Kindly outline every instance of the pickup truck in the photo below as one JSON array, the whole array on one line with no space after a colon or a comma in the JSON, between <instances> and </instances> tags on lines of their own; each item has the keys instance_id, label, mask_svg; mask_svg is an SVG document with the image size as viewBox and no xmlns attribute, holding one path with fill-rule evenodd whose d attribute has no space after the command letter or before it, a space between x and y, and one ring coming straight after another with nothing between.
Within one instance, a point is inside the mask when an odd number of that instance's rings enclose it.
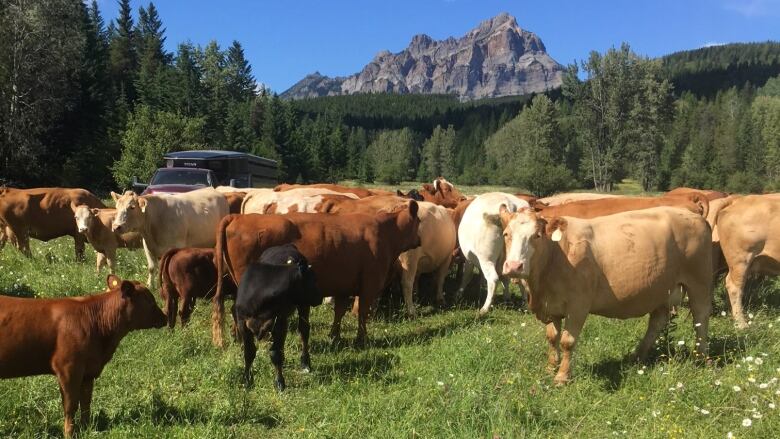
<instances>
[{"instance_id":1,"label":"pickup truck","mask_svg":"<svg viewBox=\"0 0 780 439\"><path fill-rule=\"evenodd\" d=\"M134 176L132 188L135 192L143 195L158 193L182 193L205 187L230 186L243 188L274 187L277 183L278 164L276 161L236 151L202 150L172 152L164 156L166 167L157 169L148 184L143 184Z\"/></svg>"}]
</instances>

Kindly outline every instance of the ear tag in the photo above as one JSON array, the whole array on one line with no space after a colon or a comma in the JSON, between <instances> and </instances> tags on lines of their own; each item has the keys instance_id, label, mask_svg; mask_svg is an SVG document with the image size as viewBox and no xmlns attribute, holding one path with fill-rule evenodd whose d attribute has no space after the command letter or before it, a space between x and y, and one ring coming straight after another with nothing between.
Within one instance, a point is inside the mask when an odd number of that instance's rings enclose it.
<instances>
[{"instance_id":1,"label":"ear tag","mask_svg":"<svg viewBox=\"0 0 780 439\"><path fill-rule=\"evenodd\" d=\"M551 236L551 240L555 242L557 242L561 240L562 238L562 233L560 229L556 229Z\"/></svg>"},{"instance_id":2,"label":"ear tag","mask_svg":"<svg viewBox=\"0 0 780 439\"><path fill-rule=\"evenodd\" d=\"M112 282L112 286L115 287L119 286L118 285L118 281L117 280L113 280Z\"/></svg>"}]
</instances>

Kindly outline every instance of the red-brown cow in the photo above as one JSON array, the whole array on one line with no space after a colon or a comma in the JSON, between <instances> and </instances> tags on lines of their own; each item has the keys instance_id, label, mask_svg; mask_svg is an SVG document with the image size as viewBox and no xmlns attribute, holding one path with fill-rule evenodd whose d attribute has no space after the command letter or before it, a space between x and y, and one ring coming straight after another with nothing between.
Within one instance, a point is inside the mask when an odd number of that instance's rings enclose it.
<instances>
[{"instance_id":1,"label":"red-brown cow","mask_svg":"<svg viewBox=\"0 0 780 439\"><path fill-rule=\"evenodd\" d=\"M165 327L166 320L150 291L139 282L123 280L113 275L108 275L108 292L89 296L54 299L34 299L0 296L0 378L13 378L49 374L55 375L59 381L64 411L64 436L71 436L74 429L74 418L77 408L81 408L80 425L89 423L94 380L99 377L105 365L109 362L123 337L130 331Z\"/></svg>"},{"instance_id":2,"label":"red-brown cow","mask_svg":"<svg viewBox=\"0 0 780 439\"><path fill-rule=\"evenodd\" d=\"M559 216L570 216L585 219L589 219L629 211L646 209L655 207L666 206L682 208L698 214L706 218L709 211L709 201L699 193L690 193L684 195L665 197L628 197L599 199L575 201L563 204L541 208L541 216L545 218L551 218Z\"/></svg>"},{"instance_id":3,"label":"red-brown cow","mask_svg":"<svg viewBox=\"0 0 780 439\"><path fill-rule=\"evenodd\" d=\"M460 202L466 200L466 197L451 183L442 177L437 177L432 184L423 184L418 193L424 199L422 200L450 208L456 208Z\"/></svg>"},{"instance_id":4,"label":"red-brown cow","mask_svg":"<svg viewBox=\"0 0 780 439\"><path fill-rule=\"evenodd\" d=\"M160 260L160 295L165 303L165 312L168 318L168 324L170 328L175 327L177 306L182 326L187 324L194 308L196 298L206 298L212 296L216 292L217 273L214 261L214 249L208 248L174 248L167 251ZM229 277L224 282L223 296L235 298L236 286Z\"/></svg>"},{"instance_id":5,"label":"red-brown cow","mask_svg":"<svg viewBox=\"0 0 780 439\"><path fill-rule=\"evenodd\" d=\"M77 260L84 260L84 251L85 237L79 233L74 217L76 207L80 205L86 205L92 208L104 208L105 206L96 196L83 189L52 188L18 189L3 187L0 191L0 222L7 224L6 233L13 244L17 243L19 250L27 256L31 256L29 241L30 237L45 241L65 236L73 236L75 243L75 252Z\"/></svg>"},{"instance_id":6,"label":"red-brown cow","mask_svg":"<svg viewBox=\"0 0 780 439\"><path fill-rule=\"evenodd\" d=\"M228 202L228 209L230 214L237 214L241 213L241 207L244 199L247 193L243 192L235 191L237 192L229 192L223 194Z\"/></svg>"},{"instance_id":7,"label":"red-brown cow","mask_svg":"<svg viewBox=\"0 0 780 439\"><path fill-rule=\"evenodd\" d=\"M357 344L362 344L366 337L366 325L368 314L385 285L392 267L400 253L420 246L418 208L417 202L411 201L408 206L391 213L379 213L375 216L362 214L335 215L314 213L310 214L294 213L276 217L289 222L268 223L267 219L275 216L248 214L240 216L230 215L221 222L217 232L216 260L220 279L226 270L235 281L241 278L246 267L271 245L293 243L313 267L319 288L325 296L334 296L335 311L331 335L335 341L340 337L340 322L348 307L350 295L360 297L360 305ZM222 345L222 316L224 312L222 290L218 283L218 292L214 299L213 329L214 343Z\"/></svg>"},{"instance_id":8,"label":"red-brown cow","mask_svg":"<svg viewBox=\"0 0 780 439\"><path fill-rule=\"evenodd\" d=\"M664 196L676 196L694 194L701 194L706 197L708 201L712 201L716 199L728 197L728 194L723 192L713 190L699 189L684 187L678 187L664 194Z\"/></svg>"}]
</instances>

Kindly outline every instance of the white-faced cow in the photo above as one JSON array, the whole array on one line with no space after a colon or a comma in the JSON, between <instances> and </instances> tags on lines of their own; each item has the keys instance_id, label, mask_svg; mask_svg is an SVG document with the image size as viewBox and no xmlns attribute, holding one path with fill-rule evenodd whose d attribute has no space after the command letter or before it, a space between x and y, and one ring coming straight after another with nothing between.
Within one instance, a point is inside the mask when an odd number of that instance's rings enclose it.
<instances>
[{"instance_id":1,"label":"white-faced cow","mask_svg":"<svg viewBox=\"0 0 780 439\"><path fill-rule=\"evenodd\" d=\"M215 247L215 232L220 220L228 214L228 206L225 196L212 188L205 188L190 192L173 195L160 194L139 196L130 191L122 195L111 193L116 203L116 216L112 224L112 230L117 233L138 232L142 237L148 265L148 283L151 287L157 278L155 274L160 258L167 250L177 247Z\"/></svg>"}]
</instances>

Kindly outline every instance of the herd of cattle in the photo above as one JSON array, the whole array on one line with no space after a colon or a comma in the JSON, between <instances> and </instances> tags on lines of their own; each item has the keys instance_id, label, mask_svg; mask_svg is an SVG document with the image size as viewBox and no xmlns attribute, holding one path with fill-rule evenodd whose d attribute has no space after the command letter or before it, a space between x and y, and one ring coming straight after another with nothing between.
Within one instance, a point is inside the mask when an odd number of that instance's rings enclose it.
<instances>
[{"instance_id":1,"label":"herd of cattle","mask_svg":"<svg viewBox=\"0 0 780 439\"><path fill-rule=\"evenodd\" d=\"M780 238L771 233L780 226L780 195L729 195L716 191L679 188L657 197L635 197L575 192L539 199L529 195L492 192L468 199L442 177L406 194L334 185L281 185L273 189L206 188L183 194L112 194L116 208L109 208L87 190L54 188L25 189L0 188L0 249L8 242L30 257L29 238L47 240L68 235L74 237L76 258L83 259L85 241L97 252L97 270L108 264L107 292L84 297L53 299L29 299L0 296L0 379L50 373L56 375L62 392L66 435L73 433L75 412L81 407L81 423L89 421L93 383L127 331L175 324L177 313L183 325L190 319L196 298L213 297L212 330L213 344L221 347L225 297L232 297L235 335L243 341L246 382L252 382L251 368L256 352L255 341L271 333L270 358L276 370L276 387L285 389L282 367L288 318L297 310L304 370L311 369L308 348L310 307L332 297L334 316L330 337L339 340L341 321L351 304L358 317L357 344L365 343L369 313L392 279L399 279L408 313L416 314L413 293L421 273L433 275L437 302L444 304L444 281L454 263L462 274L455 299L462 294L477 266L487 282L487 296L479 314L489 313L497 285L502 283L505 299L510 296L509 281L519 284L529 308L546 326L550 367L558 384L569 381L573 349L589 313L622 319L650 314L647 331L636 350L637 359L644 359L682 297L687 293L697 339L696 352L705 359L715 273L729 270L725 280L736 325L745 328L741 294L750 273L780 274ZM116 252L119 247L143 248L147 259L148 285L115 277ZM159 308L150 290L158 281L165 311Z\"/></svg>"}]
</instances>

